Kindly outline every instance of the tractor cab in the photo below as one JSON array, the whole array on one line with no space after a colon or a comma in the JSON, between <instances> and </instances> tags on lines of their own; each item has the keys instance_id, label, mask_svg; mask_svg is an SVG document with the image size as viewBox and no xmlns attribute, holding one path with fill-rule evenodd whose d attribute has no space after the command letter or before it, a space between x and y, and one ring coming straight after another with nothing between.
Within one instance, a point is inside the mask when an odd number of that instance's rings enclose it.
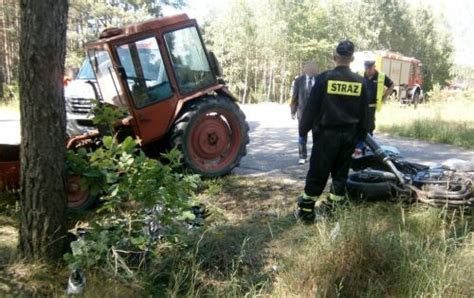
<instances>
[{"instance_id":1,"label":"tractor cab","mask_svg":"<svg viewBox=\"0 0 474 298\"><path fill-rule=\"evenodd\" d=\"M98 90L103 101L114 106L127 106L133 119L133 127L137 136L146 144L162 137L167 131L172 122L179 100L203 90L218 86L217 74L212 70L210 60L202 40L196 21L189 19L185 14L172 17L162 18L120 28L106 29L100 36L100 40L87 44L87 53L97 78Z\"/></svg>"},{"instance_id":2,"label":"tractor cab","mask_svg":"<svg viewBox=\"0 0 474 298\"><path fill-rule=\"evenodd\" d=\"M233 146L241 147L243 136L244 150L248 138L246 130L242 131L242 113L235 103L236 99L227 89L220 77L220 69L214 55L206 50L197 22L186 15L182 14L176 16L160 18L119 28L112 28L104 30L97 41L86 44L86 50L97 79L97 90L102 101L111 105L128 108L134 133L141 141L142 145L148 145L167 139L173 141L173 133L181 129L177 125L179 118L194 106L215 101L227 105L227 109L220 107L199 116L199 123L187 123L195 125L184 132L191 134L174 145L182 149L185 161L191 168L204 175L216 176L230 171L241 158ZM230 104L235 111L227 111ZM241 138L235 141L236 134Z\"/></svg>"}]
</instances>

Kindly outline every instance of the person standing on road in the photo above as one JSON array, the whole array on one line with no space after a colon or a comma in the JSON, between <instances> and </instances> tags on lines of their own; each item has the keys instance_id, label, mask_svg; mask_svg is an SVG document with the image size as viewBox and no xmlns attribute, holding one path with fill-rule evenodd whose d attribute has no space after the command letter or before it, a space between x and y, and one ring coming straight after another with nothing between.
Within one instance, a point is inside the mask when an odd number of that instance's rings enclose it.
<instances>
[{"instance_id":1,"label":"person standing on road","mask_svg":"<svg viewBox=\"0 0 474 298\"><path fill-rule=\"evenodd\" d=\"M313 134L314 142L303 195L298 198L296 211L295 215L305 223L312 223L316 215L316 211L327 212L337 203L345 199L346 191L346 182L353 152L358 141L366 137L367 131L367 110L368 106L366 92L362 77L350 70L349 65L353 61L354 45L351 41L345 40L338 44L333 55L336 67L332 70L320 74L317 78L300 121L299 132L300 136L305 136L311 129ZM322 195L330 174L332 178L332 188L328 197L323 197Z\"/></svg>"},{"instance_id":2,"label":"person standing on road","mask_svg":"<svg viewBox=\"0 0 474 298\"><path fill-rule=\"evenodd\" d=\"M292 94L292 99L290 104L291 110L291 115L293 119L298 119L298 122L300 122L302 115L307 103L308 98L310 94L312 87L314 86L316 73L316 64L312 62L305 63L303 68L304 74L296 78L293 83ZM301 165L306 163L307 157L307 134L298 138L299 150L299 164Z\"/></svg>"},{"instance_id":3,"label":"person standing on road","mask_svg":"<svg viewBox=\"0 0 474 298\"><path fill-rule=\"evenodd\" d=\"M367 128L369 133L372 134L375 129L375 114L382 109L382 105L385 100L391 95L394 89L394 83L385 73L377 71L374 60L368 60L364 62L365 71L364 74L364 82L367 88L368 104L368 126Z\"/></svg>"},{"instance_id":4,"label":"person standing on road","mask_svg":"<svg viewBox=\"0 0 474 298\"><path fill-rule=\"evenodd\" d=\"M364 79L364 83L367 87L368 105L367 119L368 123L367 129L369 134L372 135L376 127L376 112L379 112L382 108L383 103L392 93L394 89L394 83L385 73L377 71L375 64L377 63L373 60L366 60L364 63L365 70L363 74ZM365 147L364 142L359 142L356 147L355 155L362 155Z\"/></svg>"}]
</instances>

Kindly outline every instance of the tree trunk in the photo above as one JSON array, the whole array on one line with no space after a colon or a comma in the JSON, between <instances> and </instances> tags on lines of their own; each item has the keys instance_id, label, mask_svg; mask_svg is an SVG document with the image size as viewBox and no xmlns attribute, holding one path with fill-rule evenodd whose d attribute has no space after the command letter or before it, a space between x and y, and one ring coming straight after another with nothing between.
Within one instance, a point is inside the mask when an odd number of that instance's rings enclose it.
<instances>
[{"instance_id":1,"label":"tree trunk","mask_svg":"<svg viewBox=\"0 0 474 298\"><path fill-rule=\"evenodd\" d=\"M263 91L261 95L263 97L266 95L267 75L267 73L266 62L263 66L262 83L262 91ZM263 98L259 99L259 101L260 102L265 99Z\"/></svg>"},{"instance_id":2,"label":"tree trunk","mask_svg":"<svg viewBox=\"0 0 474 298\"><path fill-rule=\"evenodd\" d=\"M245 73L244 86L244 90L242 98L243 105L244 104L246 103L246 99L248 91L248 82L249 64L249 60L247 56L246 60Z\"/></svg>"},{"instance_id":3,"label":"tree trunk","mask_svg":"<svg viewBox=\"0 0 474 298\"><path fill-rule=\"evenodd\" d=\"M286 97L285 90L286 75L287 75L286 71L287 63L287 57L285 53L282 63L281 75L280 88L280 96L279 103L282 104L283 104Z\"/></svg>"},{"instance_id":4,"label":"tree trunk","mask_svg":"<svg viewBox=\"0 0 474 298\"><path fill-rule=\"evenodd\" d=\"M7 84L10 82L9 71L10 68L9 63L8 41L7 22L7 5L5 0L1 0L2 8L2 49L3 53L2 58L4 76L3 78Z\"/></svg>"},{"instance_id":5,"label":"tree trunk","mask_svg":"<svg viewBox=\"0 0 474 298\"><path fill-rule=\"evenodd\" d=\"M285 94L285 89L286 73L285 64L284 66L283 64L281 73L280 88L280 92L279 97L280 95L279 102L281 104L285 103L284 102Z\"/></svg>"},{"instance_id":6,"label":"tree trunk","mask_svg":"<svg viewBox=\"0 0 474 298\"><path fill-rule=\"evenodd\" d=\"M270 101L270 97L272 88L273 76L273 66L271 66L270 72L270 76L268 80L268 86L266 98L266 102L269 102Z\"/></svg>"},{"instance_id":7,"label":"tree trunk","mask_svg":"<svg viewBox=\"0 0 474 298\"><path fill-rule=\"evenodd\" d=\"M275 71L273 67L272 68L272 87L271 92L272 100L273 102L276 96L275 87Z\"/></svg>"},{"instance_id":8,"label":"tree trunk","mask_svg":"<svg viewBox=\"0 0 474 298\"><path fill-rule=\"evenodd\" d=\"M0 65L0 101L1 103L4 99L3 84L4 84L3 75L3 67L4 66Z\"/></svg>"},{"instance_id":9,"label":"tree trunk","mask_svg":"<svg viewBox=\"0 0 474 298\"><path fill-rule=\"evenodd\" d=\"M7 83L10 84L13 80L13 56L14 54L12 50L12 44L13 40L12 36L12 32L8 31L6 35L6 44L7 48L6 52L7 66ZM11 5L13 5L7 1L5 8L7 12L5 16L6 20L6 29L11 28L12 24L12 9Z\"/></svg>"},{"instance_id":10,"label":"tree trunk","mask_svg":"<svg viewBox=\"0 0 474 298\"><path fill-rule=\"evenodd\" d=\"M21 27L19 77L21 121L21 215L19 248L21 256L29 260L56 260L62 257L66 242L66 206L65 183L65 105L63 95L63 82L67 22L68 0L21 0Z\"/></svg>"},{"instance_id":11,"label":"tree trunk","mask_svg":"<svg viewBox=\"0 0 474 298\"><path fill-rule=\"evenodd\" d=\"M259 72L258 59L256 59L255 62L256 66L255 64L254 82L254 97L257 96L258 96L259 89L258 88L258 78Z\"/></svg>"},{"instance_id":12,"label":"tree trunk","mask_svg":"<svg viewBox=\"0 0 474 298\"><path fill-rule=\"evenodd\" d=\"M0 40L0 63L2 64L3 80L6 84L11 84L16 77L16 67L18 64L18 41L19 37L18 34L20 30L19 27L18 5L17 0L0 0Z\"/></svg>"}]
</instances>

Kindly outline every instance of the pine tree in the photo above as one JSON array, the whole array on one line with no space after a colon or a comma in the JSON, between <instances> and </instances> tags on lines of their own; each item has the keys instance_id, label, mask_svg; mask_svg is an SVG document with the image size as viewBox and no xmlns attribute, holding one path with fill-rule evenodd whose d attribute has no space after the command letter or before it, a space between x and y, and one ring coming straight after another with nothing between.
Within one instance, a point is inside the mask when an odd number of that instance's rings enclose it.
<instances>
[{"instance_id":1,"label":"pine tree","mask_svg":"<svg viewBox=\"0 0 474 298\"><path fill-rule=\"evenodd\" d=\"M20 192L21 214L19 248L22 257L31 260L59 260L64 252L66 241L66 216L65 171L66 150L65 145L65 107L62 81L64 69L68 4L68 0L21 0L21 25L19 78L21 121L21 183L22 187Z\"/></svg>"}]
</instances>

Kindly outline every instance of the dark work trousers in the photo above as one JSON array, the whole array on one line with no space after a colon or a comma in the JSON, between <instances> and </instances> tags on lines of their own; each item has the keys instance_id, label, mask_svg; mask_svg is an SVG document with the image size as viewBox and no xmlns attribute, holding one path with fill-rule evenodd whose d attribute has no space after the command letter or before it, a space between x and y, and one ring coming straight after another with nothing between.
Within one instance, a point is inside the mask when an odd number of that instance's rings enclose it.
<instances>
[{"instance_id":1,"label":"dark work trousers","mask_svg":"<svg viewBox=\"0 0 474 298\"><path fill-rule=\"evenodd\" d=\"M301 136L298 138L299 152L299 158L302 159L307 159L307 145L308 135L306 134L305 136Z\"/></svg>"},{"instance_id":2,"label":"dark work trousers","mask_svg":"<svg viewBox=\"0 0 474 298\"><path fill-rule=\"evenodd\" d=\"M367 113L367 125L368 123L367 131L371 134L373 134L374 129L375 131L376 126L375 121L376 123L376 108L374 107L369 107Z\"/></svg>"},{"instance_id":3,"label":"dark work trousers","mask_svg":"<svg viewBox=\"0 0 474 298\"><path fill-rule=\"evenodd\" d=\"M320 196L323 192L330 174L332 178L333 188L331 191L334 195L343 196L346 194L346 182L352 159L352 155L356 146L357 136L357 130L355 126L348 126L350 127L324 128L319 130L313 142L313 146L310 161L310 167L306 178L305 193L310 196Z\"/></svg>"},{"instance_id":4,"label":"dark work trousers","mask_svg":"<svg viewBox=\"0 0 474 298\"><path fill-rule=\"evenodd\" d=\"M368 132L369 135L373 136L373 133L376 127L375 122L375 120L376 108L372 107L369 107L367 114ZM361 141L357 143L356 147L357 149L361 149L364 155L365 155L366 147L366 145L364 141Z\"/></svg>"}]
</instances>

